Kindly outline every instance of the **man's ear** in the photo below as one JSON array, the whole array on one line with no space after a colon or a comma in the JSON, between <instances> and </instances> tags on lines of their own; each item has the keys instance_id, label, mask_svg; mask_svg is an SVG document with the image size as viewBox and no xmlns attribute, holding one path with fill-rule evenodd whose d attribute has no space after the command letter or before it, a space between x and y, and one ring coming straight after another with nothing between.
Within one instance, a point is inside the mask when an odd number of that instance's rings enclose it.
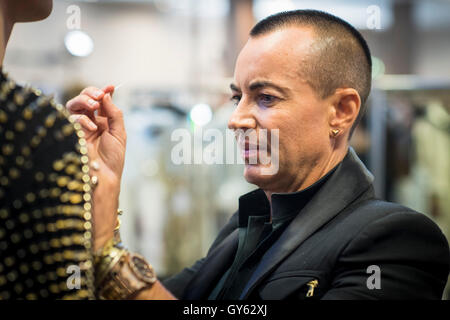
<instances>
[{"instance_id":1,"label":"man's ear","mask_svg":"<svg viewBox=\"0 0 450 320\"><path fill-rule=\"evenodd\" d=\"M361 106L361 99L358 93L355 89L351 88L338 88L335 92L330 98L329 121L330 131L335 130L339 130L340 134L338 135L348 135L351 129L353 124L357 117Z\"/></svg>"}]
</instances>

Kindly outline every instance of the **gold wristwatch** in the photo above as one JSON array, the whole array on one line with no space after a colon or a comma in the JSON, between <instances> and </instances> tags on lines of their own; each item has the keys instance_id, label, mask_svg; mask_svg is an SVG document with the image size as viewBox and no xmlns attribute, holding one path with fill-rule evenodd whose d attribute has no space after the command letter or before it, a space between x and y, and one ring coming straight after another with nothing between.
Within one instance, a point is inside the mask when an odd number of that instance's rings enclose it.
<instances>
[{"instance_id":1,"label":"gold wristwatch","mask_svg":"<svg viewBox=\"0 0 450 320\"><path fill-rule=\"evenodd\" d=\"M116 245L106 249L102 255L101 260L97 263L96 274L96 281L97 295L100 299L117 300L130 299L139 292L144 289L150 288L157 280L156 275L151 265L141 255L130 252Z\"/></svg>"}]
</instances>

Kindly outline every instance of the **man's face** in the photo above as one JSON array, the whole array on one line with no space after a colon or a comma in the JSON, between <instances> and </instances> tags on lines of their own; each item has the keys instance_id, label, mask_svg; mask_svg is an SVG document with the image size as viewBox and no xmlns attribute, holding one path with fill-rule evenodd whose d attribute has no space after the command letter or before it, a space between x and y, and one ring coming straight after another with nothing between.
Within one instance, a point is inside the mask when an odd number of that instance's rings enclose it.
<instances>
[{"instance_id":1,"label":"man's face","mask_svg":"<svg viewBox=\"0 0 450 320\"><path fill-rule=\"evenodd\" d=\"M263 129L279 129L279 171L272 175L262 175L262 169L267 166L260 163L252 164L246 158L244 176L248 182L258 185L262 189L274 192L290 192L297 191L302 185L306 176L326 158L330 142L329 138L328 107L326 100L320 98L301 76L299 71L303 64L307 62L306 57L310 52L310 48L313 41L313 35L309 28L290 27L253 38L250 38L237 59L234 81L232 85L232 93L237 105L228 123L230 129L253 130L257 132ZM273 157L275 152L269 144L268 151Z\"/></svg>"},{"instance_id":2,"label":"man's face","mask_svg":"<svg viewBox=\"0 0 450 320\"><path fill-rule=\"evenodd\" d=\"M2 0L6 2L8 12L14 20L14 22L29 22L41 20L47 18L50 14L52 10L53 4L53 0Z\"/></svg>"}]
</instances>

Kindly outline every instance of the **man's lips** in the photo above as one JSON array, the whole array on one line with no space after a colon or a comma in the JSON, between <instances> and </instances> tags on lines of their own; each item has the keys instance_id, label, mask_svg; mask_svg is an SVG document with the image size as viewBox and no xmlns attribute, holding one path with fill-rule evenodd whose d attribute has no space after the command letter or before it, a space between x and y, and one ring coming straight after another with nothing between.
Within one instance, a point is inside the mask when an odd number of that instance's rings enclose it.
<instances>
[{"instance_id":1,"label":"man's lips","mask_svg":"<svg viewBox=\"0 0 450 320\"><path fill-rule=\"evenodd\" d=\"M247 150L258 150L259 148L259 146L255 144L245 143L244 146L244 148L242 149Z\"/></svg>"},{"instance_id":2,"label":"man's lips","mask_svg":"<svg viewBox=\"0 0 450 320\"><path fill-rule=\"evenodd\" d=\"M253 158L253 159L257 159L259 151L261 151L261 150L260 146L255 144L246 143L242 146L241 147L241 151L242 157L246 160Z\"/></svg>"}]
</instances>

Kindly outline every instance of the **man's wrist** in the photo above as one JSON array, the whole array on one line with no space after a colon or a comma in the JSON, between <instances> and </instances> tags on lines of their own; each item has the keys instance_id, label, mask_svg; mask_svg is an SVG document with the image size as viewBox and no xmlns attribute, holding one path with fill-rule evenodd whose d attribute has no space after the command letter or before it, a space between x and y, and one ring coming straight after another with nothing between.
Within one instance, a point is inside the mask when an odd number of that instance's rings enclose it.
<instances>
[{"instance_id":1,"label":"man's wrist","mask_svg":"<svg viewBox=\"0 0 450 320\"><path fill-rule=\"evenodd\" d=\"M96 253L94 259L96 276L95 281L97 290L97 294L100 299L129 299L135 296L141 291L152 287L157 280L156 276L152 267L145 260L142 256L129 252L120 245L114 245L114 239L110 239L106 245Z\"/></svg>"},{"instance_id":2,"label":"man's wrist","mask_svg":"<svg viewBox=\"0 0 450 320\"><path fill-rule=\"evenodd\" d=\"M114 230L117 224L118 201L120 192L120 181L112 179L106 179L102 178L98 178L98 183L94 190L93 197L93 209L94 231L94 249L97 250L105 245L105 244L110 238L114 237ZM101 221L101 224L96 222L96 220Z\"/></svg>"}]
</instances>

